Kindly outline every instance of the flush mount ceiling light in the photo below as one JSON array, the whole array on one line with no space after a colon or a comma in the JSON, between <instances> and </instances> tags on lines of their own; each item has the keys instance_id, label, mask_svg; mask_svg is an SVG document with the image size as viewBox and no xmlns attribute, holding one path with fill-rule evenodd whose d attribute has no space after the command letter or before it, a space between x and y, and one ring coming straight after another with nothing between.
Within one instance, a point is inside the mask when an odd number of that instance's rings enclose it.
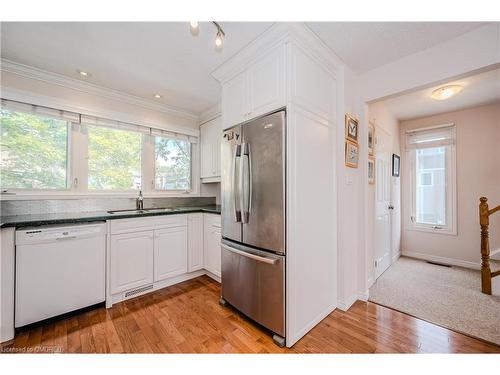
<instances>
[{"instance_id":1,"label":"flush mount ceiling light","mask_svg":"<svg viewBox=\"0 0 500 375\"><path fill-rule=\"evenodd\" d=\"M215 46L215 48L218 52L222 50L225 33L219 23L213 21L211 22L216 28L216 33L214 42ZM199 33L199 25L197 21L191 21L190 24L190 31L193 36L197 36Z\"/></svg>"},{"instance_id":2,"label":"flush mount ceiling light","mask_svg":"<svg viewBox=\"0 0 500 375\"><path fill-rule=\"evenodd\" d=\"M444 100L448 99L462 91L463 87L464 86L458 85L447 85L434 90L431 95L431 99L432 98L436 100Z\"/></svg>"},{"instance_id":3,"label":"flush mount ceiling light","mask_svg":"<svg viewBox=\"0 0 500 375\"><path fill-rule=\"evenodd\" d=\"M160 94L156 94L155 93L154 98L159 99L162 97Z\"/></svg>"},{"instance_id":4,"label":"flush mount ceiling light","mask_svg":"<svg viewBox=\"0 0 500 375\"><path fill-rule=\"evenodd\" d=\"M85 77L90 77L91 74L89 72L78 69L77 72L80 76Z\"/></svg>"}]
</instances>

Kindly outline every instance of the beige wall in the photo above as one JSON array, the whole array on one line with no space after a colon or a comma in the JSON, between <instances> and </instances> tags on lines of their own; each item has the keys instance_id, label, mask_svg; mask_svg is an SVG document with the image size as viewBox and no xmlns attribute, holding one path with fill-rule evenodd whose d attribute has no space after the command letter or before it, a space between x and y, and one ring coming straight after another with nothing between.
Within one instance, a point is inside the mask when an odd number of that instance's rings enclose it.
<instances>
[{"instance_id":1,"label":"beige wall","mask_svg":"<svg viewBox=\"0 0 500 375\"><path fill-rule=\"evenodd\" d=\"M376 131L376 138L379 137L381 132L384 132L387 136L389 144L387 147L389 150L392 164L392 153L400 155L399 123L396 117L388 110L383 102L379 102L368 105L368 117L370 122L375 125ZM400 178L391 176L391 202L395 209L391 213L391 258L397 256L400 251L401 227ZM374 257L374 242L375 198L375 185L368 185L367 203L368 207L367 228L367 256L373 263ZM370 279L373 279L373 267L371 267Z\"/></svg>"},{"instance_id":2,"label":"beige wall","mask_svg":"<svg viewBox=\"0 0 500 375\"><path fill-rule=\"evenodd\" d=\"M416 253L426 256L439 257L456 261L455 263L471 266L479 264L480 260L478 209L479 197L484 196L488 197L492 206L500 204L500 102L413 120L404 121L400 123L403 135L404 130L412 129L454 122L456 127L457 175L457 215L458 236L413 231L404 229L402 233L402 252L407 254ZM500 215L492 216L490 233L492 250L500 248ZM407 189L403 186L403 200L409 199L405 194ZM408 214L403 210L403 218ZM405 173L403 162L402 173Z\"/></svg>"}]
</instances>

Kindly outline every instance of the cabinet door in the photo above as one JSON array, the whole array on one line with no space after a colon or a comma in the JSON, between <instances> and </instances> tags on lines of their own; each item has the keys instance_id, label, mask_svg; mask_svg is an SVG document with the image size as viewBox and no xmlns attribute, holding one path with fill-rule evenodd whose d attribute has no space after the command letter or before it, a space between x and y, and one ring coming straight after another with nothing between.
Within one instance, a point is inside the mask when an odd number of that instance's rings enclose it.
<instances>
[{"instance_id":1,"label":"cabinet door","mask_svg":"<svg viewBox=\"0 0 500 375\"><path fill-rule=\"evenodd\" d=\"M201 158L201 178L205 178L212 177L213 161L212 162L213 149L212 151L213 146L211 131L212 124L209 122L202 125L200 129L200 144L201 150L200 154Z\"/></svg>"},{"instance_id":2,"label":"cabinet door","mask_svg":"<svg viewBox=\"0 0 500 375\"><path fill-rule=\"evenodd\" d=\"M221 238L220 217L218 216L206 214L204 218L204 268L216 275L220 277L221 275L221 250L220 246Z\"/></svg>"},{"instance_id":3,"label":"cabinet door","mask_svg":"<svg viewBox=\"0 0 500 375\"><path fill-rule=\"evenodd\" d=\"M212 150L213 158L212 156L213 163L214 177L221 177L221 153L222 131L222 122L220 117L216 117L213 121L211 132L212 146Z\"/></svg>"},{"instance_id":4,"label":"cabinet door","mask_svg":"<svg viewBox=\"0 0 500 375\"><path fill-rule=\"evenodd\" d=\"M111 236L111 290L112 294L121 292L146 285L153 282L153 231L140 232L116 235Z\"/></svg>"},{"instance_id":5,"label":"cabinet door","mask_svg":"<svg viewBox=\"0 0 500 375\"><path fill-rule=\"evenodd\" d=\"M284 57L284 48L280 48L259 60L257 63L250 67L248 72L249 76L249 103L251 114L249 117L253 118L258 116L280 108L285 105L285 80Z\"/></svg>"},{"instance_id":6,"label":"cabinet door","mask_svg":"<svg viewBox=\"0 0 500 375\"><path fill-rule=\"evenodd\" d=\"M250 110L248 103L248 76L245 71L223 85L222 90L222 110L223 128L226 129L242 122L248 117Z\"/></svg>"},{"instance_id":7,"label":"cabinet door","mask_svg":"<svg viewBox=\"0 0 500 375\"><path fill-rule=\"evenodd\" d=\"M155 282L179 275L187 272L187 227L183 226L184 227L178 227L162 229L154 231L154 280Z\"/></svg>"},{"instance_id":8,"label":"cabinet door","mask_svg":"<svg viewBox=\"0 0 500 375\"><path fill-rule=\"evenodd\" d=\"M190 214L188 217L188 272L192 272L203 268L203 214Z\"/></svg>"}]
</instances>

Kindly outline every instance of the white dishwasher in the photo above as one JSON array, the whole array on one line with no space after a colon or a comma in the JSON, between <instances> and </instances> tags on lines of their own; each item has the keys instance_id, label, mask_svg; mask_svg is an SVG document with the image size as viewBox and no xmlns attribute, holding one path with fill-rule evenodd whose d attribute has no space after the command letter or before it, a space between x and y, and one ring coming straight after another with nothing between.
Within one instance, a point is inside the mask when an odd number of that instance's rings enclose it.
<instances>
[{"instance_id":1,"label":"white dishwasher","mask_svg":"<svg viewBox=\"0 0 500 375\"><path fill-rule=\"evenodd\" d=\"M104 222L96 224L89 224L58 226L33 227L16 231L16 259L15 328L20 327L99 303L105 301L105 239L106 230Z\"/></svg>"}]
</instances>

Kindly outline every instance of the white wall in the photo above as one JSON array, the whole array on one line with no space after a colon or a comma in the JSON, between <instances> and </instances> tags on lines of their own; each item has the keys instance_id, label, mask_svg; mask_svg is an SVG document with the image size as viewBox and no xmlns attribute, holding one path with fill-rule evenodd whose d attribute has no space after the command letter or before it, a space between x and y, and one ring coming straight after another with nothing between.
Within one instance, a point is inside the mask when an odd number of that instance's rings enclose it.
<instances>
[{"instance_id":1,"label":"white wall","mask_svg":"<svg viewBox=\"0 0 500 375\"><path fill-rule=\"evenodd\" d=\"M61 85L17 74L2 70L1 79L1 96L8 99L24 101L29 101L33 104L49 106L58 105L58 109L63 109L105 117L126 122L131 122L146 125L154 125L160 128L169 129L187 129L197 133L199 124L196 116L191 119L173 115L132 104L123 102Z\"/></svg>"},{"instance_id":2,"label":"white wall","mask_svg":"<svg viewBox=\"0 0 500 375\"><path fill-rule=\"evenodd\" d=\"M437 257L466 266L478 265L480 261L480 232L478 214L479 197L484 196L489 198L491 208L500 204L500 103L487 105L401 122L402 131L441 124L454 123L456 128L457 182L457 212L458 236L450 235L412 231L405 228L402 234L402 254L417 255L424 257ZM490 219L490 242L492 250L500 248L500 215L496 214ZM408 189L404 185L403 192L404 202L409 199L406 193ZM403 208L404 217L409 216L407 210Z\"/></svg>"}]
</instances>

